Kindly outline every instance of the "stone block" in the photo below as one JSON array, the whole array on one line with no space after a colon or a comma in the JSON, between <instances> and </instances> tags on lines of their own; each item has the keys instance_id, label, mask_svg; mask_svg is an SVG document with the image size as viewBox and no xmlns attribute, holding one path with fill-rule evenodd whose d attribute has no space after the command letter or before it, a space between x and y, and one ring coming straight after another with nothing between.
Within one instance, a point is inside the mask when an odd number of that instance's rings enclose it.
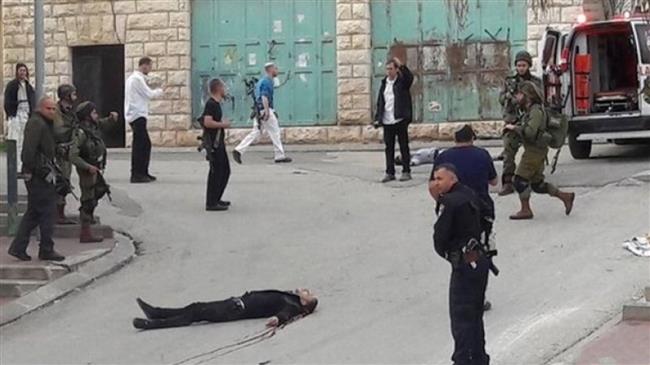
<instances>
[{"instance_id":1,"label":"stone block","mask_svg":"<svg viewBox=\"0 0 650 365\"><path fill-rule=\"evenodd\" d=\"M35 60L35 52L34 48L26 48L25 51L24 61L28 63L30 63L33 65L28 69L32 70L34 69L33 64ZM5 61L6 62L7 62L6 58Z\"/></svg>"},{"instance_id":2,"label":"stone block","mask_svg":"<svg viewBox=\"0 0 650 365\"><path fill-rule=\"evenodd\" d=\"M339 20L336 25L337 29L337 35L342 35L365 34L370 34L370 20Z\"/></svg>"},{"instance_id":3,"label":"stone block","mask_svg":"<svg viewBox=\"0 0 650 365\"><path fill-rule=\"evenodd\" d=\"M475 121L470 123L476 134L478 139L482 139L499 138L501 135L501 128L499 128L500 124L494 121Z\"/></svg>"},{"instance_id":4,"label":"stone block","mask_svg":"<svg viewBox=\"0 0 650 365\"><path fill-rule=\"evenodd\" d=\"M372 74L372 69L370 64L366 64L368 65L353 65L353 70L352 77L370 78Z\"/></svg>"},{"instance_id":5,"label":"stone block","mask_svg":"<svg viewBox=\"0 0 650 365\"><path fill-rule=\"evenodd\" d=\"M171 41L167 42L167 54L172 55L180 55L184 56L186 55L190 55L190 42L186 41Z\"/></svg>"},{"instance_id":6,"label":"stone block","mask_svg":"<svg viewBox=\"0 0 650 365\"><path fill-rule=\"evenodd\" d=\"M353 67L352 65L341 65L337 66L337 77L341 78L352 77L352 73Z\"/></svg>"},{"instance_id":7,"label":"stone block","mask_svg":"<svg viewBox=\"0 0 650 365\"><path fill-rule=\"evenodd\" d=\"M146 42L148 43L144 43L144 54L148 55L149 56L159 56L166 55L167 53L166 46L165 42Z\"/></svg>"},{"instance_id":8,"label":"stone block","mask_svg":"<svg viewBox=\"0 0 650 365\"><path fill-rule=\"evenodd\" d=\"M337 99L337 109L352 109L353 107L353 95L338 94Z\"/></svg>"},{"instance_id":9,"label":"stone block","mask_svg":"<svg viewBox=\"0 0 650 365\"><path fill-rule=\"evenodd\" d=\"M337 90L339 94L366 94L370 93L370 79L359 78L355 79L356 78L338 79L337 86Z\"/></svg>"},{"instance_id":10,"label":"stone block","mask_svg":"<svg viewBox=\"0 0 650 365\"><path fill-rule=\"evenodd\" d=\"M145 54L144 53L144 48L142 43L127 43L125 46L125 57L140 57Z\"/></svg>"},{"instance_id":11,"label":"stone block","mask_svg":"<svg viewBox=\"0 0 650 365\"><path fill-rule=\"evenodd\" d=\"M126 42L128 43L139 42L146 42L150 40L151 40L150 35L150 31L148 30L129 30L127 31L126 32Z\"/></svg>"},{"instance_id":12,"label":"stone block","mask_svg":"<svg viewBox=\"0 0 650 365\"><path fill-rule=\"evenodd\" d=\"M235 145L242 141L248 133L250 133L251 129L249 128L234 128L232 129L227 129L226 132L226 143L229 145Z\"/></svg>"},{"instance_id":13,"label":"stone block","mask_svg":"<svg viewBox=\"0 0 650 365\"><path fill-rule=\"evenodd\" d=\"M162 146L162 138L161 131L155 131L149 130L149 135L152 146Z\"/></svg>"},{"instance_id":14,"label":"stone block","mask_svg":"<svg viewBox=\"0 0 650 365\"><path fill-rule=\"evenodd\" d=\"M166 116L166 130L188 130L191 126L191 118L190 114L171 114Z\"/></svg>"},{"instance_id":15,"label":"stone block","mask_svg":"<svg viewBox=\"0 0 650 365\"><path fill-rule=\"evenodd\" d=\"M363 143L379 143L383 142L383 134L381 128L375 128L369 125L367 126L362 126L361 129L362 133L361 138Z\"/></svg>"},{"instance_id":16,"label":"stone block","mask_svg":"<svg viewBox=\"0 0 650 365\"><path fill-rule=\"evenodd\" d=\"M176 140L177 146L182 147L194 147L199 145L197 138L202 133L200 129L189 129L191 130L177 131L176 136Z\"/></svg>"},{"instance_id":17,"label":"stone block","mask_svg":"<svg viewBox=\"0 0 650 365\"><path fill-rule=\"evenodd\" d=\"M327 143L342 143L361 142L361 126L338 126L336 127L331 127L327 128Z\"/></svg>"},{"instance_id":18,"label":"stone block","mask_svg":"<svg viewBox=\"0 0 650 365\"><path fill-rule=\"evenodd\" d=\"M82 2L81 7L81 14L85 15L94 14L111 14L113 10L110 1L89 1L87 2Z\"/></svg>"},{"instance_id":19,"label":"stone block","mask_svg":"<svg viewBox=\"0 0 650 365\"><path fill-rule=\"evenodd\" d=\"M169 16L169 26L171 27L188 28L190 27L190 14L187 12L179 12L177 13L170 13Z\"/></svg>"},{"instance_id":20,"label":"stone block","mask_svg":"<svg viewBox=\"0 0 650 365\"><path fill-rule=\"evenodd\" d=\"M327 143L327 130L322 127L292 127L290 128L285 128L285 142L287 143L304 144Z\"/></svg>"},{"instance_id":21,"label":"stone block","mask_svg":"<svg viewBox=\"0 0 650 365\"><path fill-rule=\"evenodd\" d=\"M116 14L129 14L136 13L136 2L134 1L129 1L119 0L114 2L113 7L114 10Z\"/></svg>"},{"instance_id":22,"label":"stone block","mask_svg":"<svg viewBox=\"0 0 650 365\"><path fill-rule=\"evenodd\" d=\"M64 61L60 61L55 63L55 71L54 69L55 74L63 75L71 73L70 72L70 66L69 62Z\"/></svg>"},{"instance_id":23,"label":"stone block","mask_svg":"<svg viewBox=\"0 0 650 365\"><path fill-rule=\"evenodd\" d=\"M161 29L152 29L150 32L150 36L152 41L162 41L177 40L178 36L178 32L176 28L165 28Z\"/></svg>"},{"instance_id":24,"label":"stone block","mask_svg":"<svg viewBox=\"0 0 650 365\"><path fill-rule=\"evenodd\" d=\"M178 30L178 40L182 40L189 41L191 38L191 29L182 27L179 27Z\"/></svg>"},{"instance_id":25,"label":"stone block","mask_svg":"<svg viewBox=\"0 0 650 365\"><path fill-rule=\"evenodd\" d=\"M413 123L409 125L409 137L414 140L429 141L433 141L438 139L438 124Z\"/></svg>"},{"instance_id":26,"label":"stone block","mask_svg":"<svg viewBox=\"0 0 650 365\"><path fill-rule=\"evenodd\" d=\"M57 31L57 19L55 18L45 18L44 21L44 31L47 33L52 33Z\"/></svg>"},{"instance_id":27,"label":"stone block","mask_svg":"<svg viewBox=\"0 0 650 365\"><path fill-rule=\"evenodd\" d=\"M58 61L68 61L71 59L70 54L70 50L68 47L64 46L61 46L57 48L57 57Z\"/></svg>"},{"instance_id":28,"label":"stone block","mask_svg":"<svg viewBox=\"0 0 650 365\"><path fill-rule=\"evenodd\" d=\"M147 14L132 14L128 15L127 20L127 29L143 29L145 30L162 28L167 27L169 23L169 18L168 13L151 13Z\"/></svg>"},{"instance_id":29,"label":"stone block","mask_svg":"<svg viewBox=\"0 0 650 365\"><path fill-rule=\"evenodd\" d=\"M348 20L352 19L352 4L346 3L338 3L336 6L337 20Z\"/></svg>"},{"instance_id":30,"label":"stone block","mask_svg":"<svg viewBox=\"0 0 650 365\"><path fill-rule=\"evenodd\" d=\"M458 123L452 122L448 123L444 122L446 123L439 123L438 126L438 138L439 140L448 141L453 140L454 136L455 129L458 127Z\"/></svg>"},{"instance_id":31,"label":"stone block","mask_svg":"<svg viewBox=\"0 0 650 365\"><path fill-rule=\"evenodd\" d=\"M151 113L148 118L147 121L147 127L149 131L160 131L165 129L165 116L163 115L155 115L153 109L150 109Z\"/></svg>"},{"instance_id":32,"label":"stone block","mask_svg":"<svg viewBox=\"0 0 650 365\"><path fill-rule=\"evenodd\" d=\"M175 86L167 86L163 89L164 91L164 98L166 99L175 100L180 99L180 88Z\"/></svg>"},{"instance_id":33,"label":"stone block","mask_svg":"<svg viewBox=\"0 0 650 365\"><path fill-rule=\"evenodd\" d=\"M191 90L189 86L181 86L179 89L179 99L183 100L187 100L189 102L191 99Z\"/></svg>"},{"instance_id":34,"label":"stone block","mask_svg":"<svg viewBox=\"0 0 650 365\"><path fill-rule=\"evenodd\" d=\"M530 23L547 25L547 24L556 23L561 21L561 14L560 7L548 7L544 12L540 9L535 9L528 7L528 21L530 25Z\"/></svg>"},{"instance_id":35,"label":"stone block","mask_svg":"<svg viewBox=\"0 0 650 365\"><path fill-rule=\"evenodd\" d=\"M353 94L352 97L352 104L351 109L363 109L368 111L368 113L371 113L371 106L372 102L370 94L358 94L360 95Z\"/></svg>"},{"instance_id":36,"label":"stone block","mask_svg":"<svg viewBox=\"0 0 650 365\"><path fill-rule=\"evenodd\" d=\"M168 100L158 99L154 99L149 102L150 113L152 115L163 115L167 114L172 113L172 102Z\"/></svg>"},{"instance_id":37,"label":"stone block","mask_svg":"<svg viewBox=\"0 0 650 365\"><path fill-rule=\"evenodd\" d=\"M370 124L372 118L370 110L358 109L352 109L346 110L342 109L337 111L339 124L343 126L358 125Z\"/></svg>"},{"instance_id":38,"label":"stone block","mask_svg":"<svg viewBox=\"0 0 650 365\"><path fill-rule=\"evenodd\" d=\"M48 46L50 47L45 47L45 61L56 61L58 57L58 47L54 46Z\"/></svg>"},{"instance_id":39,"label":"stone block","mask_svg":"<svg viewBox=\"0 0 650 365\"><path fill-rule=\"evenodd\" d=\"M3 25L3 32L5 35L16 34L20 34L24 33L23 30L22 23L20 19L10 19L6 20L3 20L4 24Z\"/></svg>"},{"instance_id":40,"label":"stone block","mask_svg":"<svg viewBox=\"0 0 650 365\"><path fill-rule=\"evenodd\" d=\"M346 64L371 64L371 52L368 48L368 50L342 50L338 52L337 59L337 64L341 65Z\"/></svg>"},{"instance_id":41,"label":"stone block","mask_svg":"<svg viewBox=\"0 0 650 365\"><path fill-rule=\"evenodd\" d=\"M164 70L174 70L179 68L179 57L177 56L161 56L163 57L158 57L155 62L156 66L157 69Z\"/></svg>"},{"instance_id":42,"label":"stone block","mask_svg":"<svg viewBox=\"0 0 650 365\"><path fill-rule=\"evenodd\" d=\"M178 11L178 1L174 0L141 0L136 2L137 12L140 13L150 13L155 12L174 11Z\"/></svg>"},{"instance_id":43,"label":"stone block","mask_svg":"<svg viewBox=\"0 0 650 365\"><path fill-rule=\"evenodd\" d=\"M369 49L371 45L371 36L369 35L353 35L352 38L352 48L357 49Z\"/></svg>"},{"instance_id":44,"label":"stone block","mask_svg":"<svg viewBox=\"0 0 650 365\"><path fill-rule=\"evenodd\" d=\"M184 70L189 70L191 67L191 57L189 56L179 56L179 67L177 68Z\"/></svg>"},{"instance_id":45,"label":"stone block","mask_svg":"<svg viewBox=\"0 0 650 365\"><path fill-rule=\"evenodd\" d=\"M370 19L370 4L368 3L355 3L353 4L352 5L352 18L355 19Z\"/></svg>"},{"instance_id":46,"label":"stone block","mask_svg":"<svg viewBox=\"0 0 650 365\"><path fill-rule=\"evenodd\" d=\"M580 15L584 12L581 6L569 6L561 9L561 21L565 23L572 23L576 22L578 15Z\"/></svg>"},{"instance_id":47,"label":"stone block","mask_svg":"<svg viewBox=\"0 0 650 365\"><path fill-rule=\"evenodd\" d=\"M126 22L127 16L125 15L116 15L115 20L115 31L118 43L124 43L124 39L126 39Z\"/></svg>"},{"instance_id":48,"label":"stone block","mask_svg":"<svg viewBox=\"0 0 650 365\"><path fill-rule=\"evenodd\" d=\"M171 86L179 86L188 85L190 82L190 75L189 71L183 70L179 71L168 71L167 74L167 84Z\"/></svg>"},{"instance_id":49,"label":"stone block","mask_svg":"<svg viewBox=\"0 0 650 365\"><path fill-rule=\"evenodd\" d=\"M2 16L3 20L21 18L26 18L30 16L30 6L26 5L21 5L17 6L3 6L3 12Z\"/></svg>"},{"instance_id":50,"label":"stone block","mask_svg":"<svg viewBox=\"0 0 650 365\"><path fill-rule=\"evenodd\" d=\"M336 37L337 45L337 50L342 50L351 49L352 47L352 37L347 35L340 35Z\"/></svg>"},{"instance_id":51,"label":"stone block","mask_svg":"<svg viewBox=\"0 0 650 365\"><path fill-rule=\"evenodd\" d=\"M80 14L80 8L81 2L75 2L77 3L57 4L52 5L52 13L55 17L68 16L72 16Z\"/></svg>"},{"instance_id":52,"label":"stone block","mask_svg":"<svg viewBox=\"0 0 650 365\"><path fill-rule=\"evenodd\" d=\"M529 24L528 27L528 34L527 36L529 40L538 40L542 39L545 32L546 26L547 25Z\"/></svg>"},{"instance_id":53,"label":"stone block","mask_svg":"<svg viewBox=\"0 0 650 365\"><path fill-rule=\"evenodd\" d=\"M176 100L172 101L172 111L173 113L190 115L192 110L190 100L185 99L187 100Z\"/></svg>"},{"instance_id":54,"label":"stone block","mask_svg":"<svg viewBox=\"0 0 650 365\"><path fill-rule=\"evenodd\" d=\"M58 32L58 33L53 34L53 43L57 45L65 46L67 44L67 40L66 33L62 32ZM29 36L28 41L28 46L33 46L33 38Z\"/></svg>"}]
</instances>

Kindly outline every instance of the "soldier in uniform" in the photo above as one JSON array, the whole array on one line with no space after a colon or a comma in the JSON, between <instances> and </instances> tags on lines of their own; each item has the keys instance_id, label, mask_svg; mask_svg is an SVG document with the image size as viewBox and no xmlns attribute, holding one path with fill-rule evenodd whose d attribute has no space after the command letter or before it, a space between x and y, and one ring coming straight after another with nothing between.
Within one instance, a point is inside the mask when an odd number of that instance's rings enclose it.
<instances>
[{"instance_id":1,"label":"soldier in uniform","mask_svg":"<svg viewBox=\"0 0 650 365\"><path fill-rule=\"evenodd\" d=\"M562 201L565 207L565 214L569 215L572 209L575 197L574 193L563 192L553 185L544 181L544 174L545 162L548 152L548 140L545 134L546 117L542 104L542 96L541 91L533 82L527 81L520 84L515 97L525 114L521 118L522 122L516 125L512 124L506 125L507 130L517 135L523 141L524 151L513 180L514 189L518 192L521 204L521 210L509 217L514 220L533 219L533 214L529 202L531 191L541 194L547 194L557 198Z\"/></svg>"},{"instance_id":2,"label":"soldier in uniform","mask_svg":"<svg viewBox=\"0 0 650 365\"><path fill-rule=\"evenodd\" d=\"M25 127L23 148L21 153L22 165L22 171L28 195L27 209L20 223L17 233L8 250L8 254L22 261L30 261L31 257L26 252L32 230L38 226L40 231L40 246L38 257L42 260L61 261L66 258L55 251L52 237L54 226L53 218L57 197L55 185L56 177L51 165L55 156L55 145L53 133L53 120L56 114L55 102L49 96L39 100L37 112L32 114Z\"/></svg>"},{"instance_id":3,"label":"soldier in uniform","mask_svg":"<svg viewBox=\"0 0 650 365\"><path fill-rule=\"evenodd\" d=\"M440 256L450 262L452 269L449 294L449 307L451 323L451 330L454 341L454 351L451 359L455 365L489 365L490 356L485 352L485 337L483 320L485 295L488 280L489 260L477 245L482 233L481 219L486 213L485 206L472 189L459 182L457 170L454 165L443 163L435 167L430 185L430 193L437 202L440 214L434 226L434 249Z\"/></svg>"},{"instance_id":4,"label":"soldier in uniform","mask_svg":"<svg viewBox=\"0 0 650 365\"><path fill-rule=\"evenodd\" d=\"M542 80L530 73L530 69L532 66L532 58L527 51L521 51L516 54L515 63L516 73L512 76L508 76L505 81L504 88L499 97L499 101L503 108L504 122L508 125L515 125L519 123L522 112L518 104L514 98L518 85L524 81L532 81L542 90ZM500 197L514 192L512 182L516 168L515 157L522 143L520 137L506 128L503 135L503 141L504 149L501 155L503 160L502 183L502 187L499 193Z\"/></svg>"},{"instance_id":5,"label":"soldier in uniform","mask_svg":"<svg viewBox=\"0 0 650 365\"><path fill-rule=\"evenodd\" d=\"M58 86L57 95L59 99L57 106L57 115L54 122L54 137L57 145L56 152L56 159L57 163L61 169L63 176L70 181L71 172L72 168L69 157L69 153L72 142L72 133L79 123L74 109L74 104L77 98L76 89L73 85L67 84ZM75 224L75 222L65 216L66 194L59 195L57 206L57 224Z\"/></svg>"},{"instance_id":6,"label":"soldier in uniform","mask_svg":"<svg viewBox=\"0 0 650 365\"><path fill-rule=\"evenodd\" d=\"M81 225L80 238L81 243L101 242L104 238L92 236L91 224L95 223L94 211L98 203L98 199L107 191L107 186L101 174L106 162L106 149L99 126L106 123L117 121L117 113L112 111L108 117L99 119L95 104L87 101L80 104L77 108L77 116L80 124L73 133L73 143L70 150L70 160L75 166L78 174L81 191L80 221Z\"/></svg>"}]
</instances>

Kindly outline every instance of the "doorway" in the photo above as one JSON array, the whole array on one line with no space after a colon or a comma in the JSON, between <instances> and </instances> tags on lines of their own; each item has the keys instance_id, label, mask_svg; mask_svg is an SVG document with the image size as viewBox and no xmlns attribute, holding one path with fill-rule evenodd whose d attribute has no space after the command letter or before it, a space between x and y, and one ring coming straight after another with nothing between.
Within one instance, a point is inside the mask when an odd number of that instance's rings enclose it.
<instances>
[{"instance_id":1,"label":"doorway","mask_svg":"<svg viewBox=\"0 0 650 365\"><path fill-rule=\"evenodd\" d=\"M124 99L124 45L103 45L101 46L94 46L72 47L73 82L76 87L79 102L88 101L94 102L100 117L106 116L112 111L116 111L119 115L119 121L102 128L104 140L108 147L125 147Z\"/></svg>"}]
</instances>

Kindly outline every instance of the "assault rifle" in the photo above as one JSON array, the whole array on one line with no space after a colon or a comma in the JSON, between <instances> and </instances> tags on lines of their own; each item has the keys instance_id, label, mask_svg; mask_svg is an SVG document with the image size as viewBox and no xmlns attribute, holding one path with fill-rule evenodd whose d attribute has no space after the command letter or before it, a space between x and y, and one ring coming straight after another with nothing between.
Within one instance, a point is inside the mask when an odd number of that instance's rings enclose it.
<instances>
[{"instance_id":1,"label":"assault rifle","mask_svg":"<svg viewBox=\"0 0 650 365\"><path fill-rule=\"evenodd\" d=\"M75 200L79 200L78 196L73 192L74 188L71 183L69 179L64 176L59 166L53 160L49 159L43 155L43 159L42 159L45 164L46 168L50 171L45 178L47 182L54 183L56 192L60 195L64 195L71 194Z\"/></svg>"}]
</instances>

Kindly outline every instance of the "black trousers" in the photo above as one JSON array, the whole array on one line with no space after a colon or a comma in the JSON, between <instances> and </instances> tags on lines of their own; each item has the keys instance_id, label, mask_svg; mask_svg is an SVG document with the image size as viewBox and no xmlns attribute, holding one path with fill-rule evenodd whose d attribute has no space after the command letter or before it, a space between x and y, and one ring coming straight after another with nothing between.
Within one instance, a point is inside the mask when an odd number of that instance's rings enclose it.
<instances>
[{"instance_id":1,"label":"black trousers","mask_svg":"<svg viewBox=\"0 0 650 365\"><path fill-rule=\"evenodd\" d=\"M167 308L151 307L146 312L149 318L147 328L151 329L187 326L195 322L199 322L204 321L217 323L222 322L234 321L247 318L245 309L233 298L227 300L210 302L196 302L182 308Z\"/></svg>"},{"instance_id":2,"label":"black trousers","mask_svg":"<svg viewBox=\"0 0 650 365\"><path fill-rule=\"evenodd\" d=\"M226 149L224 144L222 144L212 152L212 156L210 159L210 166L207 184L206 201L206 206L216 206L220 200L221 201L230 176L230 165Z\"/></svg>"},{"instance_id":3,"label":"black trousers","mask_svg":"<svg viewBox=\"0 0 650 365\"><path fill-rule=\"evenodd\" d=\"M47 252L53 251L54 243L52 239L56 210L56 205L58 198L54 185L48 183L42 179L34 176L30 180L25 182L28 194L28 198L27 209L21 221L16 235L11 245L10 250L16 252L25 252L29 243L31 232L38 226L40 230L40 251Z\"/></svg>"},{"instance_id":4,"label":"black trousers","mask_svg":"<svg viewBox=\"0 0 650 365\"><path fill-rule=\"evenodd\" d=\"M408 123L403 121L393 125L384 125L384 135L386 166L386 174L393 175L395 174L395 142L396 136L399 143L402 163L402 171L408 173L411 171L410 166L410 155L408 131Z\"/></svg>"},{"instance_id":5,"label":"black trousers","mask_svg":"<svg viewBox=\"0 0 650 365\"><path fill-rule=\"evenodd\" d=\"M145 177L149 175L149 166L151 154L151 143L147 128L147 122L146 118L141 117L130 123L133 133L131 167L131 176L140 177Z\"/></svg>"},{"instance_id":6,"label":"black trousers","mask_svg":"<svg viewBox=\"0 0 650 365\"><path fill-rule=\"evenodd\" d=\"M449 301L451 324L451 330L454 341L454 352L452 356L453 365L489 365L489 358L485 351L485 336L483 319L485 294L488 278L489 263L485 257L481 256L475 268L463 262L458 268L454 268L451 275Z\"/></svg>"}]
</instances>

